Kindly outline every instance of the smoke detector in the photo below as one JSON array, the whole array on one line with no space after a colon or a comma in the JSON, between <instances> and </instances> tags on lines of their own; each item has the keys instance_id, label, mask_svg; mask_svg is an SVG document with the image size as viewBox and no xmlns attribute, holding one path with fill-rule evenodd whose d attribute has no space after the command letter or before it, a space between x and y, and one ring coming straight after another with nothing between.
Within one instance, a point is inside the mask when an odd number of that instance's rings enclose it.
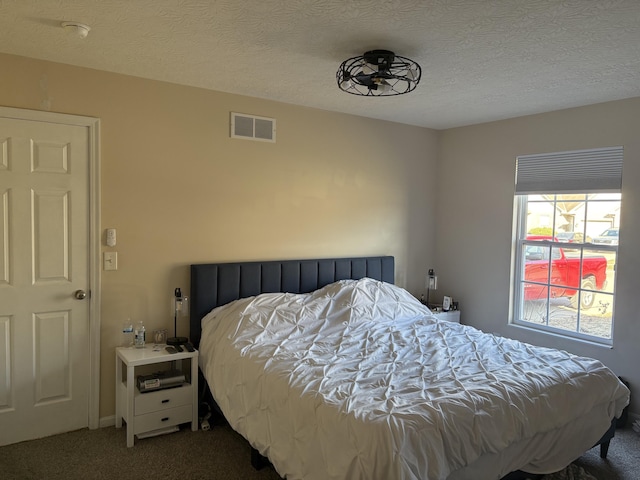
<instances>
[{"instance_id":1,"label":"smoke detector","mask_svg":"<svg viewBox=\"0 0 640 480\"><path fill-rule=\"evenodd\" d=\"M71 33L77 36L82 39L87 37L91 28L90 26L81 23L69 21L64 21L61 25L66 31Z\"/></svg>"}]
</instances>

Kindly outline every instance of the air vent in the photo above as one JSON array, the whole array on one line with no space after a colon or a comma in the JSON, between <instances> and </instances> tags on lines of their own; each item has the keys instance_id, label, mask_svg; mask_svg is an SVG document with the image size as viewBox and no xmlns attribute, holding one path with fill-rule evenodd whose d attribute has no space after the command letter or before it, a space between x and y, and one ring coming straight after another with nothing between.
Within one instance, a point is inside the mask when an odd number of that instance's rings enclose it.
<instances>
[{"instance_id":1,"label":"air vent","mask_svg":"<svg viewBox=\"0 0 640 480\"><path fill-rule=\"evenodd\" d=\"M252 140L263 141L275 143L276 139L276 120L272 118L262 117L231 112L231 137Z\"/></svg>"}]
</instances>

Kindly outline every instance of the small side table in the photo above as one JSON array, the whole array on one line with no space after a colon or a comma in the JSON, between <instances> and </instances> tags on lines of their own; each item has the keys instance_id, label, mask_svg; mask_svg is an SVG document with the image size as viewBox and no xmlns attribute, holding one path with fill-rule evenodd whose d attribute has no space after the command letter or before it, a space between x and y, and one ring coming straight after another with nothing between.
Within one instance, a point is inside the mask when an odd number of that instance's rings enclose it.
<instances>
[{"instance_id":1,"label":"small side table","mask_svg":"<svg viewBox=\"0 0 640 480\"><path fill-rule=\"evenodd\" d=\"M460 310L451 310L449 311L433 312L433 315L440 320L442 320L456 323L460 323Z\"/></svg>"},{"instance_id":2,"label":"small side table","mask_svg":"<svg viewBox=\"0 0 640 480\"><path fill-rule=\"evenodd\" d=\"M190 422L193 431L198 431L198 351L190 352L186 350L173 354L168 353L163 347L154 352L153 345L146 345L145 348L123 347L116 348L116 428L121 428L123 418L127 425L127 447L134 446L134 435L152 432ZM180 386L141 394L136 385L136 367L173 362L181 362L188 359L190 363L191 378ZM126 380L123 380L123 366L126 366Z\"/></svg>"}]
</instances>

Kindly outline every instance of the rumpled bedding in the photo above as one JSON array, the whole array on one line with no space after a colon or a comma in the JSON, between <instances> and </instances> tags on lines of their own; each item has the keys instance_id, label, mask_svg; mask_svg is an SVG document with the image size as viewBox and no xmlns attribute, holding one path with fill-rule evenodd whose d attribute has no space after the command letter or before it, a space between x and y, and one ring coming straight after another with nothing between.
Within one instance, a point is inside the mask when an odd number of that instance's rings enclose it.
<instances>
[{"instance_id":1,"label":"rumpled bedding","mask_svg":"<svg viewBox=\"0 0 640 480\"><path fill-rule=\"evenodd\" d=\"M242 299L215 309L203 319L199 363L214 397L230 425L271 461L278 473L288 479L398 479L497 479L516 469L545 474L561 469L594 444L629 402L629 391L602 362L487 334L471 327L436 319L426 307L402 288L367 278L339 281L309 294L273 293Z\"/></svg>"}]
</instances>

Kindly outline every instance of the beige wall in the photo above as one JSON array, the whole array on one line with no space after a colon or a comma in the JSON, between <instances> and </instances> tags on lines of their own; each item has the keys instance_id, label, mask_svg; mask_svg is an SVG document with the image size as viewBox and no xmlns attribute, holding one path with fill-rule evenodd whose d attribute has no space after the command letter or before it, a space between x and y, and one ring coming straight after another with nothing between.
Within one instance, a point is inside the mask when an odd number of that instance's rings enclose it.
<instances>
[{"instance_id":1,"label":"beige wall","mask_svg":"<svg viewBox=\"0 0 640 480\"><path fill-rule=\"evenodd\" d=\"M640 270L640 138L637 134L640 98L437 132L431 130L356 117L0 54L0 105L90 116L101 118L102 194L102 226L118 228L118 246L112 250L118 251L119 271L103 273L100 416L107 417L114 413L114 349L119 341L123 317L143 318L148 328L171 327L170 296L177 285L188 291L188 265L194 262L389 254L396 257L396 282L420 296L427 267L435 267L439 277L439 295L446 292L461 302L463 321L490 332L599 358L638 388L640 377L635 366L640 360L640 336L636 272ZM624 144L623 216L618 271L614 348L606 348L508 326L515 156L522 154L598 147ZM278 128L276 144L229 139L228 129L230 111L275 117ZM640 412L640 403L635 400L631 411ZM186 334L186 321L178 333Z\"/></svg>"},{"instance_id":2,"label":"beige wall","mask_svg":"<svg viewBox=\"0 0 640 480\"><path fill-rule=\"evenodd\" d=\"M435 171L438 134L431 130L119 75L0 54L0 105L96 117L101 119L102 228L117 228L118 245L101 249L118 251L118 271L102 272L101 382L100 417L114 414L114 349L120 340L121 321L128 316L145 321L148 330L173 327L170 300L174 288L180 286L188 293L188 265L194 262L374 255L385 254L396 256L396 282L419 296L423 287L425 270L433 261L435 228ZM229 113L233 111L277 118L277 144L229 139ZM177 333L187 335L187 321Z\"/></svg>"},{"instance_id":3,"label":"beige wall","mask_svg":"<svg viewBox=\"0 0 640 480\"><path fill-rule=\"evenodd\" d=\"M461 320L486 331L540 345L559 348L602 360L619 375L627 378L632 383L632 411L640 414L640 404L637 393L640 389L640 372L637 367L640 362L640 297L637 292L640 267L640 141L638 130L640 114L640 98L631 99L443 131L439 161L438 203L442 208L438 208L436 255L442 291L450 292L461 301ZM602 147L624 145L621 231L617 272L614 339L612 348L535 332L509 324L510 260L513 226L515 159L517 155Z\"/></svg>"}]
</instances>

